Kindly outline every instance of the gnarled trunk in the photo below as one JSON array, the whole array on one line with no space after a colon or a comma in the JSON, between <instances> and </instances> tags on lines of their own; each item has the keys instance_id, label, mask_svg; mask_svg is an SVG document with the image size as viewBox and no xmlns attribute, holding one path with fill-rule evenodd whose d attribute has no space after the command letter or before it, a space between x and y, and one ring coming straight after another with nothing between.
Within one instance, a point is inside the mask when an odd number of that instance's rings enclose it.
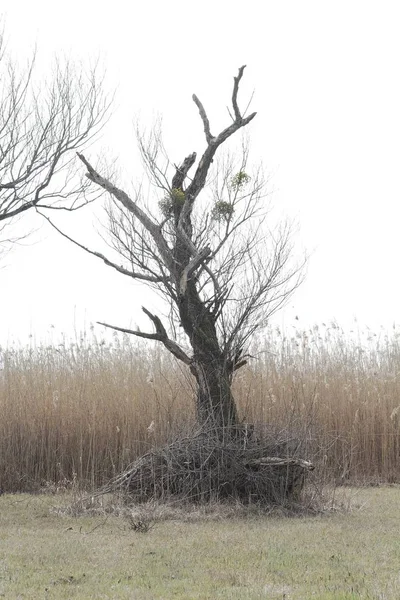
<instances>
[{"instance_id":1,"label":"gnarled trunk","mask_svg":"<svg viewBox=\"0 0 400 600\"><path fill-rule=\"evenodd\" d=\"M215 316L203 303L196 288L196 283L193 279L188 282L185 294L181 297L180 310L181 323L190 340L193 351L193 357L191 363L191 371L195 377L198 385L197 398L197 417L200 425L225 430L239 425L236 404L231 390L232 376L232 368L228 363L220 347L215 325Z\"/></svg>"},{"instance_id":2,"label":"gnarled trunk","mask_svg":"<svg viewBox=\"0 0 400 600\"><path fill-rule=\"evenodd\" d=\"M218 357L205 356L195 352L195 357L193 361L191 370L195 377L198 385L197 396L197 414L198 422L203 426L224 430L238 426L238 415L235 401L231 389L231 376L227 371L225 361Z\"/></svg>"}]
</instances>

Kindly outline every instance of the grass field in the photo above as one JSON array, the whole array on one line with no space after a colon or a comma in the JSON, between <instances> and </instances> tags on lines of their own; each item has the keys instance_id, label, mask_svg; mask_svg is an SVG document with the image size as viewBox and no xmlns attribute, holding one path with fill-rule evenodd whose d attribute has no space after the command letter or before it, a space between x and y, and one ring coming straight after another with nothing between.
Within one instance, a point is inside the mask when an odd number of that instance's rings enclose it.
<instances>
[{"instance_id":1,"label":"grass field","mask_svg":"<svg viewBox=\"0 0 400 600\"><path fill-rule=\"evenodd\" d=\"M303 600L352 600L356 599L393 600L400 598L400 545L399 526L400 486L339 490L350 510L333 511L315 516L285 517L280 514L256 515L221 519L218 512L207 511L182 518L155 519L152 528L146 533L134 531L126 518L114 516L70 516L61 509L71 500L71 495L4 495L0 497L0 596L9 599L40 599L203 600L225 599L240 600L272 599Z\"/></svg>"}]
</instances>

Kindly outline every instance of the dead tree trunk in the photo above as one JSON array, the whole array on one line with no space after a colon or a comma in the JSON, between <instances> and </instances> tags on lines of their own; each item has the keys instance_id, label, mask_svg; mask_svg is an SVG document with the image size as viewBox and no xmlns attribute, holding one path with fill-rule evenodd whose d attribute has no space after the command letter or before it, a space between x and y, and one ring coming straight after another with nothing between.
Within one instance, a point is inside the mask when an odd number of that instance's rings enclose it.
<instances>
[{"instance_id":1,"label":"dead tree trunk","mask_svg":"<svg viewBox=\"0 0 400 600\"><path fill-rule=\"evenodd\" d=\"M205 305L200 298L197 290L195 281L190 281L180 301L180 315L182 325L192 345L193 353L190 367L198 385L197 398L197 415L198 421L202 426L223 429L238 427L238 413L231 389L232 377L232 369L228 363L220 347L215 326L215 316Z\"/></svg>"},{"instance_id":2,"label":"dead tree trunk","mask_svg":"<svg viewBox=\"0 0 400 600\"><path fill-rule=\"evenodd\" d=\"M192 366L192 373L195 375L198 387L197 396L197 417L200 424L205 427L210 427L223 431L230 429L236 431L239 424L238 414L235 401L231 389L231 378L227 371L223 360L214 360L210 357L200 356L195 352L195 356Z\"/></svg>"}]
</instances>

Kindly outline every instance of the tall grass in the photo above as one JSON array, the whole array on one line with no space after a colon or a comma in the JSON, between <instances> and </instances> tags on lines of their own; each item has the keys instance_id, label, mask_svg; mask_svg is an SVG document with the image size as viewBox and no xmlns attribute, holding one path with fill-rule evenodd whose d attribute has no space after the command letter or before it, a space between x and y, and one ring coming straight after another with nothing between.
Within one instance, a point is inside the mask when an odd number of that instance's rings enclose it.
<instances>
[{"instance_id":1,"label":"tall grass","mask_svg":"<svg viewBox=\"0 0 400 600\"><path fill-rule=\"evenodd\" d=\"M141 453L176 436L194 421L193 383L186 370L159 346L116 335L109 342L99 341L92 332L73 343L24 347L13 345L0 350L0 488L6 490L32 489L44 485L67 485L73 481L87 487L93 487L118 474ZM400 331L373 333L368 330L347 335L334 323L304 331L295 328L290 335L271 328L254 343L254 359L236 375L235 392L243 420L258 424L259 432L266 425L278 430L286 430L303 439L305 457L315 461L322 472L341 481L400 482Z\"/></svg>"}]
</instances>

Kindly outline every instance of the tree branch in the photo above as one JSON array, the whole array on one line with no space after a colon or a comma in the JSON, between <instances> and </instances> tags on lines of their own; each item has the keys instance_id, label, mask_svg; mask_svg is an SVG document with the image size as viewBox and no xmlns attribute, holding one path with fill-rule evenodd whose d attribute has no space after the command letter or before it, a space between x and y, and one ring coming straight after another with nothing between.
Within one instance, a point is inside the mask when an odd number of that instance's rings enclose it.
<instances>
[{"instance_id":1,"label":"tree branch","mask_svg":"<svg viewBox=\"0 0 400 600\"><path fill-rule=\"evenodd\" d=\"M137 330L133 330L125 328L120 327L115 325L108 324L104 322L99 322L98 320L97 324L101 325L108 328L125 333L139 337L147 339L160 341L160 339L158 335L157 334L145 333Z\"/></svg>"},{"instance_id":2,"label":"tree branch","mask_svg":"<svg viewBox=\"0 0 400 600\"><path fill-rule=\"evenodd\" d=\"M180 280L180 294L183 295L185 294L187 286L187 281L190 276L200 265L211 253L211 248L206 246L202 251L192 258L183 271Z\"/></svg>"},{"instance_id":3,"label":"tree branch","mask_svg":"<svg viewBox=\"0 0 400 600\"><path fill-rule=\"evenodd\" d=\"M193 93L192 98L199 110L200 116L203 122L206 139L207 143L210 145L214 140L215 139L212 135L210 131L210 123L204 108L201 102L195 94L194 95Z\"/></svg>"},{"instance_id":4,"label":"tree branch","mask_svg":"<svg viewBox=\"0 0 400 600\"><path fill-rule=\"evenodd\" d=\"M234 79L234 84L232 96L232 101L235 118L232 124L226 128L216 137L211 136L209 121L204 108L196 95L191 96L199 109L200 115L202 119L208 145L200 161L193 179L187 190L187 195L192 205L197 196L203 188L205 184L208 171L218 147L239 129L247 125L256 115L256 111L243 119L238 108L237 98L240 81L242 77L245 66L239 68L238 74Z\"/></svg>"},{"instance_id":5,"label":"tree branch","mask_svg":"<svg viewBox=\"0 0 400 600\"><path fill-rule=\"evenodd\" d=\"M186 177L189 170L195 162L198 153L194 152L187 156L179 167L176 167L176 172L172 180L172 189L182 189L183 183Z\"/></svg>"},{"instance_id":6,"label":"tree branch","mask_svg":"<svg viewBox=\"0 0 400 600\"><path fill-rule=\"evenodd\" d=\"M107 191L131 213L139 220L152 237L166 265L173 275L175 272L175 267L172 255L158 225L149 218L143 210L141 210L137 203L131 200L125 192L115 186L109 181L101 176L91 165L81 153L77 153L80 160L84 163L88 170L86 175L89 180L95 183Z\"/></svg>"},{"instance_id":7,"label":"tree branch","mask_svg":"<svg viewBox=\"0 0 400 600\"><path fill-rule=\"evenodd\" d=\"M161 341L166 348L177 358L189 366L192 361L191 359L177 343L169 338L165 329L160 319L155 315L154 315L144 307L142 307L143 312L147 315L154 325L157 333L144 333L137 330L133 330L119 327L102 322L96 322L99 324L112 329L139 337L152 340Z\"/></svg>"},{"instance_id":8,"label":"tree branch","mask_svg":"<svg viewBox=\"0 0 400 600\"><path fill-rule=\"evenodd\" d=\"M237 101L237 97L239 88L239 84L244 72L246 65L243 65L243 66L239 68L238 75L234 77L234 85L232 97L232 104L234 111L236 121L240 121L242 117L241 116L238 105Z\"/></svg>"},{"instance_id":9,"label":"tree branch","mask_svg":"<svg viewBox=\"0 0 400 600\"><path fill-rule=\"evenodd\" d=\"M160 283L166 280L162 277L158 277L135 272L127 269L114 263L101 253L90 249L69 236L61 230L53 223L49 217L39 211L37 211L41 216L45 218L54 229L65 238L80 248L84 250L88 253L98 258L103 261L106 265L113 268L122 274L127 275L135 279L138 279L152 283Z\"/></svg>"},{"instance_id":10,"label":"tree branch","mask_svg":"<svg viewBox=\"0 0 400 600\"><path fill-rule=\"evenodd\" d=\"M37 206L41 200L60 198L74 201L85 193L85 185L68 185L75 181L69 151L77 150L96 136L108 119L110 102L101 90L102 80L97 76L96 67L87 75L83 69L77 72L68 61L64 63L56 62L51 82L43 85L39 95L33 76L35 54L24 71L18 74L18 69L1 54L0 59L0 79L3 85L0 91L0 221L10 220ZM61 192L54 190L53 181L64 181Z\"/></svg>"}]
</instances>

